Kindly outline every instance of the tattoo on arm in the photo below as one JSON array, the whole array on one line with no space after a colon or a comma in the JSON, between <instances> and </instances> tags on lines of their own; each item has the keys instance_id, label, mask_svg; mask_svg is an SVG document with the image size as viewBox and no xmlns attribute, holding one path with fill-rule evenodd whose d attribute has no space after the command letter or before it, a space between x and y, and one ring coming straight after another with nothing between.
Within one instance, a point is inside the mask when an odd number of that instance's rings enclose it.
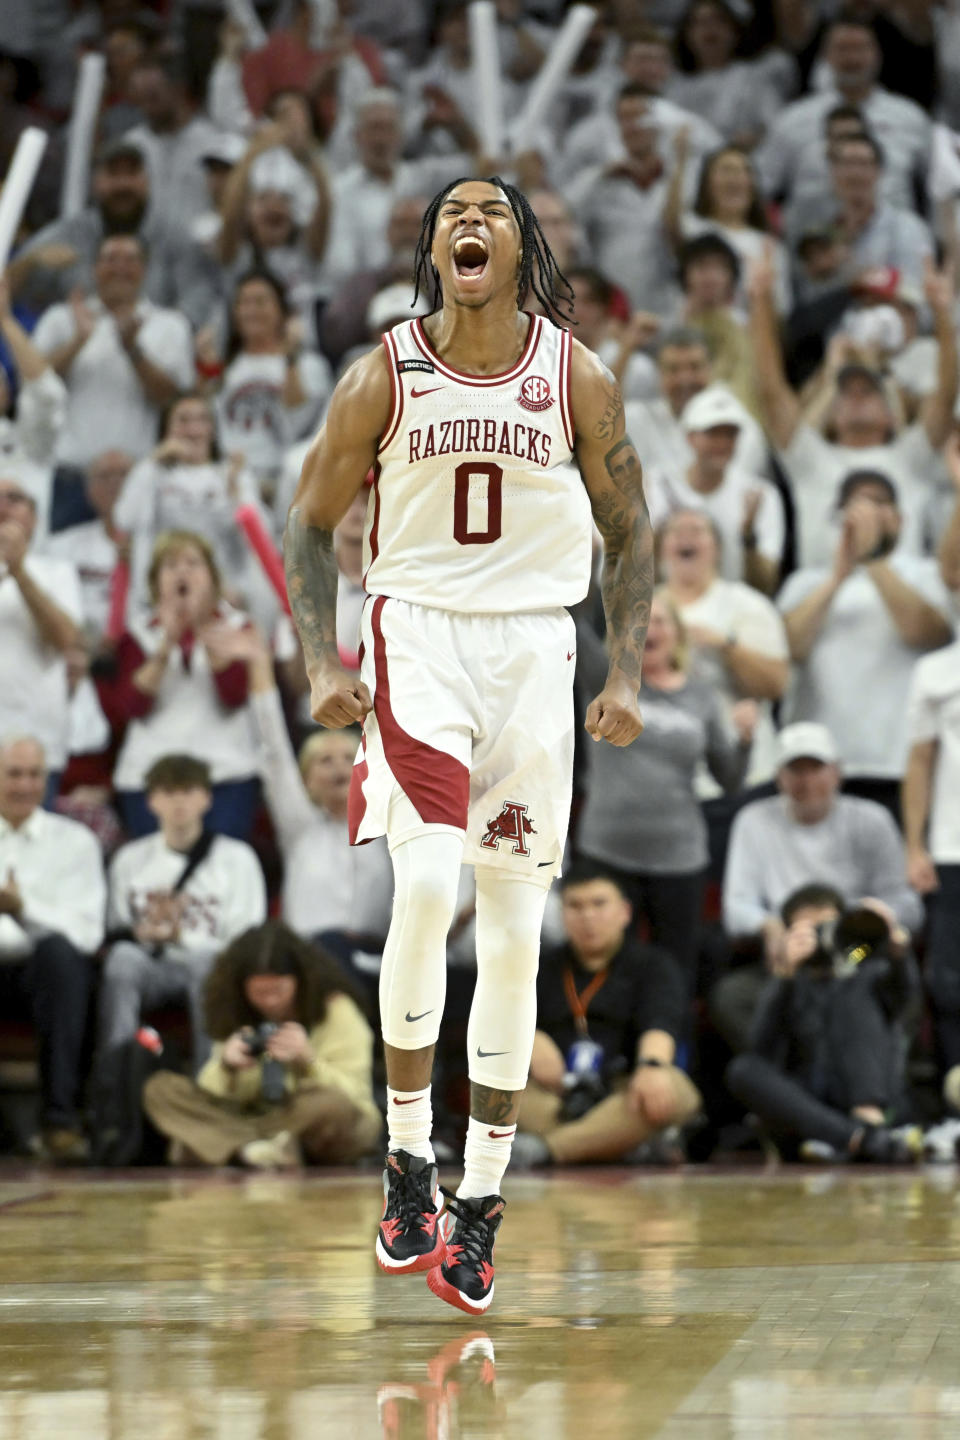
<instances>
[{"instance_id":1,"label":"tattoo on arm","mask_svg":"<svg viewBox=\"0 0 960 1440\"><path fill-rule=\"evenodd\" d=\"M624 412L621 390L611 373L607 370L608 382L605 386L606 403L603 411L592 432L596 438L602 440L612 439Z\"/></svg>"},{"instance_id":2,"label":"tattoo on arm","mask_svg":"<svg viewBox=\"0 0 960 1440\"><path fill-rule=\"evenodd\" d=\"M336 616L338 569L334 553L332 532L302 521L298 506L290 510L284 537L284 558L287 587L292 614L301 640L308 669L323 660L337 659Z\"/></svg>"},{"instance_id":3,"label":"tattoo on arm","mask_svg":"<svg viewBox=\"0 0 960 1440\"><path fill-rule=\"evenodd\" d=\"M654 558L653 535L642 485L642 469L632 442L625 436L605 453L604 464L613 486L593 500L594 518L603 538L605 552L601 587L607 626L607 639L611 670L616 668L639 685L654 582Z\"/></svg>"},{"instance_id":4,"label":"tattoo on arm","mask_svg":"<svg viewBox=\"0 0 960 1440\"><path fill-rule=\"evenodd\" d=\"M520 1092L498 1090L471 1081L470 1113L473 1117L484 1123L493 1125L514 1124L519 1106Z\"/></svg>"}]
</instances>

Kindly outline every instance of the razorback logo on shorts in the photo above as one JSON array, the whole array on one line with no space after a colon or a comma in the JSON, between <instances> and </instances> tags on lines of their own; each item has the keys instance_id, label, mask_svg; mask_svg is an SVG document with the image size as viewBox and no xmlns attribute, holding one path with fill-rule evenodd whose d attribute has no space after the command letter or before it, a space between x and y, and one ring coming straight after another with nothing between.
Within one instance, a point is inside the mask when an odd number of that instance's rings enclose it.
<instances>
[{"instance_id":1,"label":"razorback logo on shorts","mask_svg":"<svg viewBox=\"0 0 960 1440\"><path fill-rule=\"evenodd\" d=\"M537 412L549 408L554 402L547 379L538 375L531 375L524 379L521 385L517 401L520 406L527 410Z\"/></svg>"},{"instance_id":2,"label":"razorback logo on shorts","mask_svg":"<svg viewBox=\"0 0 960 1440\"><path fill-rule=\"evenodd\" d=\"M514 854L528 856L530 852L525 840L525 835L537 833L531 822L527 817L527 806L508 801L504 805L498 816L488 822L486 833L480 842L481 847L498 851L500 841L504 840L512 844Z\"/></svg>"}]
</instances>

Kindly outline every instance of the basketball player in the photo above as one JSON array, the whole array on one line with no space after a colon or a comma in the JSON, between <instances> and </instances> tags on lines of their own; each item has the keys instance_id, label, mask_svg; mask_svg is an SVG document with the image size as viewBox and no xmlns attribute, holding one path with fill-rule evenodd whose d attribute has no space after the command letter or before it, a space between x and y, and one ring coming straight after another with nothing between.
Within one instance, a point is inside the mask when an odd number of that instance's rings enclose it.
<instances>
[{"instance_id":1,"label":"basketball player","mask_svg":"<svg viewBox=\"0 0 960 1440\"><path fill-rule=\"evenodd\" d=\"M566 608L585 597L591 572L591 512L605 540L604 591L610 669L603 691L589 705L585 726L595 739L627 746L643 729L637 699L653 579L653 548L638 459L625 431L620 390L602 363L551 320L519 308L531 289L549 316L561 319L557 286L568 292L525 197L497 178L455 181L429 204L417 253L417 286L432 273L443 307L386 333L381 348L355 362L336 388L324 426L307 456L284 538L288 590L311 678L313 715L324 726L364 725L350 796L351 840L359 844L386 833L395 871L394 909L380 974L380 1006L387 1072L389 1147L384 1175L385 1206L375 1246L380 1267L393 1275L425 1270L431 1290L472 1315L486 1310L493 1296L493 1244L505 1204L500 1193L532 1052L540 929L547 889L561 865L571 798L575 626ZM445 949L463 859L476 867L477 980L468 1029L471 1101L463 1180L440 1225L429 1084L445 995ZM365 533L366 590L360 682L338 663L336 636L337 573L332 533L374 467Z\"/></svg>"}]
</instances>

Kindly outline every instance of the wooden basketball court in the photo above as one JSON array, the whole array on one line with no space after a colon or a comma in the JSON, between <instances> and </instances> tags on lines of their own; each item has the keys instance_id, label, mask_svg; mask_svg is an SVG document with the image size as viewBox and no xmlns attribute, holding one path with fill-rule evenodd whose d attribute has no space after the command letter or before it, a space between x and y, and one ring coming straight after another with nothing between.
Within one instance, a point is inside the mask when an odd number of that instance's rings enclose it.
<instances>
[{"instance_id":1,"label":"wooden basketball court","mask_svg":"<svg viewBox=\"0 0 960 1440\"><path fill-rule=\"evenodd\" d=\"M390 1280L375 1269L372 1238L380 1211L379 1171L302 1178L188 1173L123 1177L4 1171L0 1177L0 1440L463 1440L476 1436L529 1440L619 1440L740 1437L761 1440L960 1436L960 1205L953 1167L906 1173L802 1170L668 1173L618 1169L507 1178L508 1209L497 1247L496 1301L482 1326L434 1298L421 1276Z\"/></svg>"}]
</instances>

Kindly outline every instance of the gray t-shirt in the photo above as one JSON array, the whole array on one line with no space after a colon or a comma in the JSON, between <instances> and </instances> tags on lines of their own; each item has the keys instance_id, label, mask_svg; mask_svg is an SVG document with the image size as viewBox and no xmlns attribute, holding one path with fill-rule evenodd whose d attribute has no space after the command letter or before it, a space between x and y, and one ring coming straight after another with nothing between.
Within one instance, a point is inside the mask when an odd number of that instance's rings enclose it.
<instances>
[{"instance_id":1,"label":"gray t-shirt","mask_svg":"<svg viewBox=\"0 0 960 1440\"><path fill-rule=\"evenodd\" d=\"M593 858L629 872L661 874L695 873L707 864L706 828L694 788L695 772L703 761L726 791L736 789L743 776L750 751L738 745L727 726L719 697L710 686L691 679L681 689L670 692L644 687L639 698L645 727L642 735L629 747L617 748L603 742L589 744L587 794L578 829L578 849Z\"/></svg>"}]
</instances>

